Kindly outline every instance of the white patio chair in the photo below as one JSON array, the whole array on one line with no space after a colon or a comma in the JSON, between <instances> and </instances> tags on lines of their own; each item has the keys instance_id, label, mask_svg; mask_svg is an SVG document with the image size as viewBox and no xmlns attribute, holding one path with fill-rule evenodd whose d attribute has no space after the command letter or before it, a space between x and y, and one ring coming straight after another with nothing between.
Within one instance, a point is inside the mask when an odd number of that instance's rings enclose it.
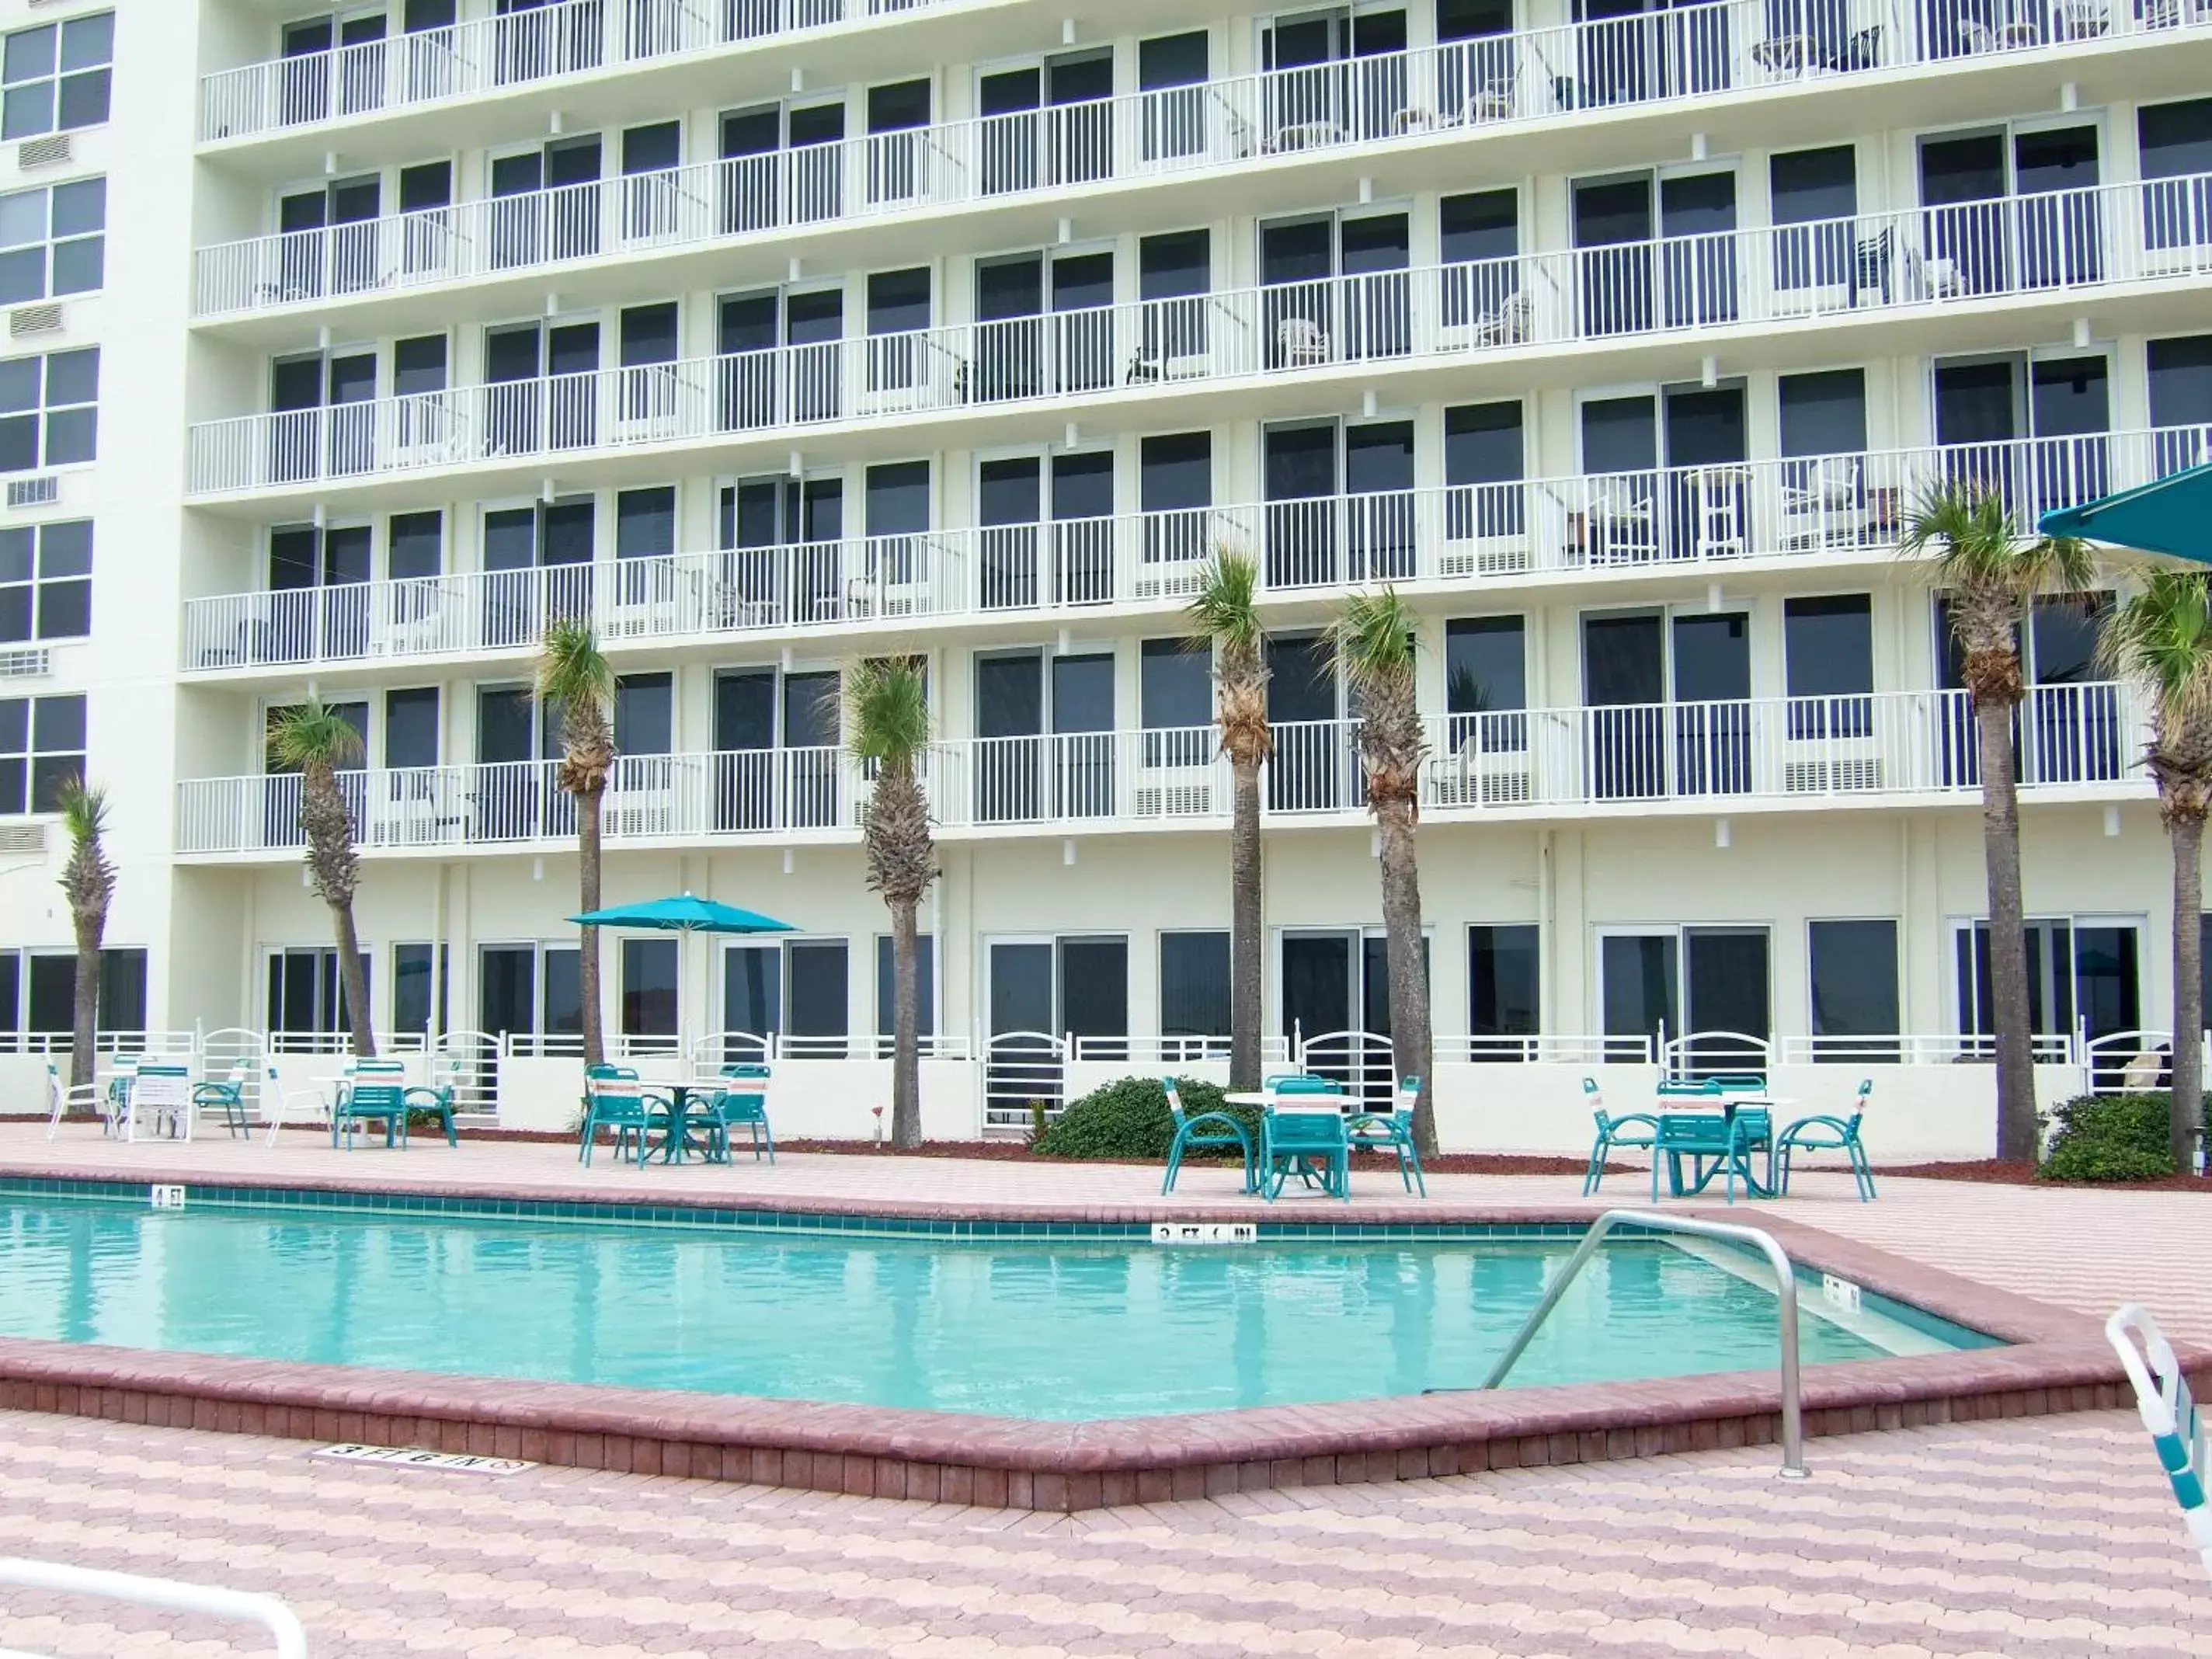
<instances>
[{"instance_id":1,"label":"white patio chair","mask_svg":"<svg viewBox=\"0 0 2212 1659\"><path fill-rule=\"evenodd\" d=\"M46 1068L51 1109L46 1139L54 1139L64 1117L71 1111L88 1112L102 1115L102 1085L97 1082L65 1087L61 1082L57 1064L50 1061Z\"/></svg>"},{"instance_id":2,"label":"white patio chair","mask_svg":"<svg viewBox=\"0 0 2212 1659\"><path fill-rule=\"evenodd\" d=\"M2182 1510L2186 1529L2208 1572L2212 1572L2212 1503L2208 1503L2207 1480L2212 1477L2212 1462L2208 1461L2206 1431L2176 1355L2146 1307L2130 1303L2117 1310L2106 1322L2106 1335L2121 1360L2136 1395L2139 1416L2153 1439L2161 1464Z\"/></svg>"},{"instance_id":3,"label":"white patio chair","mask_svg":"<svg viewBox=\"0 0 2212 1659\"><path fill-rule=\"evenodd\" d=\"M307 1121L323 1129L331 1127L333 1106L316 1088L285 1090L281 1083L276 1066L270 1066L263 1094L264 1107L269 1116L269 1132L266 1144L273 1149L278 1132L294 1119L295 1106L303 1107Z\"/></svg>"}]
</instances>

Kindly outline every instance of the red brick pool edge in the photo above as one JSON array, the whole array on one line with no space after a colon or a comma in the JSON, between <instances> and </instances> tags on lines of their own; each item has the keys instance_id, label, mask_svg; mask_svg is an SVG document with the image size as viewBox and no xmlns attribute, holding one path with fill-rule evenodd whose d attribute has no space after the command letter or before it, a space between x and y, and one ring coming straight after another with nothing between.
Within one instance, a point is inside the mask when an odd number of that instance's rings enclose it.
<instances>
[{"instance_id":1,"label":"red brick pool edge","mask_svg":"<svg viewBox=\"0 0 2212 1659\"><path fill-rule=\"evenodd\" d=\"M230 1432L409 1446L624 1472L684 1476L922 1501L1066 1511L1286 1486L1389 1480L1767 1443L1778 1438L1778 1384L1772 1372L1747 1372L1075 1423L260 1360L0 1338L0 1407ZM2006 1347L1808 1367L1802 1388L1807 1436L2112 1407L2126 1399L2122 1371L2094 1319L1970 1280L1782 1217L1729 1212L1773 1233L1794 1260L2002 1339ZM688 1200L710 1207L1026 1220L1150 1220L1142 1207L844 1203L818 1198L787 1206L701 1194ZM1452 1223L1588 1221L1607 1206L1587 1203L1492 1210L1456 1203L1395 1206L1359 1218ZM605 1194L483 1187L474 1196L605 1203ZM2212 1377L2212 1347L2185 1352L2191 1370ZM229 1180L225 1184L313 1188L314 1182ZM378 1181L380 1191L465 1191ZM1250 1218L1250 1208L1231 1205L1221 1218ZM175 1177L200 1185L205 1170Z\"/></svg>"}]
</instances>

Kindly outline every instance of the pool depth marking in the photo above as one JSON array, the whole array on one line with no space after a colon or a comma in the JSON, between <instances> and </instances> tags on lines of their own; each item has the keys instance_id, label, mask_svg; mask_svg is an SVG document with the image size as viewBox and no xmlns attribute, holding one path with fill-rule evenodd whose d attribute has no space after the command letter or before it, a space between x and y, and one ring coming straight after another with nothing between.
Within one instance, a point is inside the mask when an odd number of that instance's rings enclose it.
<instances>
[{"instance_id":1,"label":"pool depth marking","mask_svg":"<svg viewBox=\"0 0 2212 1659\"><path fill-rule=\"evenodd\" d=\"M418 1447L396 1447L343 1443L315 1449L308 1455L313 1457L451 1473L506 1476L539 1467L535 1462L525 1460L445 1452Z\"/></svg>"}]
</instances>

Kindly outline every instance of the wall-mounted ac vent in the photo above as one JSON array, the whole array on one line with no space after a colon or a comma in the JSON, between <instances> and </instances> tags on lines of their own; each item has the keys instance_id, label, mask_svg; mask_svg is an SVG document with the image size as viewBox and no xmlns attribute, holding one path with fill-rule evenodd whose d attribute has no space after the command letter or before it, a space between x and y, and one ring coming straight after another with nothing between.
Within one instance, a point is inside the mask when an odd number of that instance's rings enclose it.
<instances>
[{"instance_id":1,"label":"wall-mounted ac vent","mask_svg":"<svg viewBox=\"0 0 2212 1659\"><path fill-rule=\"evenodd\" d=\"M50 672L49 653L45 647L12 648L0 652L0 679L9 679L40 677Z\"/></svg>"},{"instance_id":2,"label":"wall-mounted ac vent","mask_svg":"<svg viewBox=\"0 0 2212 1659\"><path fill-rule=\"evenodd\" d=\"M58 478L52 474L32 477L12 479L8 483L7 504L9 507L24 507L53 504L59 500Z\"/></svg>"},{"instance_id":3,"label":"wall-mounted ac vent","mask_svg":"<svg viewBox=\"0 0 2212 1659\"><path fill-rule=\"evenodd\" d=\"M63 325L63 312L60 304L50 304L16 307L9 313L9 328L11 337L21 337L60 331Z\"/></svg>"},{"instance_id":4,"label":"wall-mounted ac vent","mask_svg":"<svg viewBox=\"0 0 2212 1659\"><path fill-rule=\"evenodd\" d=\"M46 827L44 823L0 823L0 854L45 854L46 842Z\"/></svg>"},{"instance_id":5,"label":"wall-mounted ac vent","mask_svg":"<svg viewBox=\"0 0 2212 1659\"><path fill-rule=\"evenodd\" d=\"M68 133L22 141L17 145L16 158L19 171L27 171L68 164L72 159L71 140Z\"/></svg>"}]
</instances>

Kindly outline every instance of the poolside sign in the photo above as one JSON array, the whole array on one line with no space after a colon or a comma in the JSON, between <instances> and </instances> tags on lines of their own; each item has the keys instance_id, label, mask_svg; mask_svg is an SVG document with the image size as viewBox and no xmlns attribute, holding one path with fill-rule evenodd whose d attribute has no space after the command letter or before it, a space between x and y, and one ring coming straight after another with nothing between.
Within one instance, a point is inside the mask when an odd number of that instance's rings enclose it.
<instances>
[{"instance_id":1,"label":"poolside sign","mask_svg":"<svg viewBox=\"0 0 2212 1659\"><path fill-rule=\"evenodd\" d=\"M1256 1224L1249 1223L1186 1222L1156 1221L1152 1227L1152 1242L1157 1245L1209 1245L1249 1244L1256 1242Z\"/></svg>"},{"instance_id":2,"label":"poolside sign","mask_svg":"<svg viewBox=\"0 0 2212 1659\"><path fill-rule=\"evenodd\" d=\"M441 1452L422 1448L398 1448L354 1443L344 1443L319 1448L309 1455L317 1457L428 1469L440 1472L501 1475L515 1474L538 1467L534 1462L517 1459Z\"/></svg>"}]
</instances>

